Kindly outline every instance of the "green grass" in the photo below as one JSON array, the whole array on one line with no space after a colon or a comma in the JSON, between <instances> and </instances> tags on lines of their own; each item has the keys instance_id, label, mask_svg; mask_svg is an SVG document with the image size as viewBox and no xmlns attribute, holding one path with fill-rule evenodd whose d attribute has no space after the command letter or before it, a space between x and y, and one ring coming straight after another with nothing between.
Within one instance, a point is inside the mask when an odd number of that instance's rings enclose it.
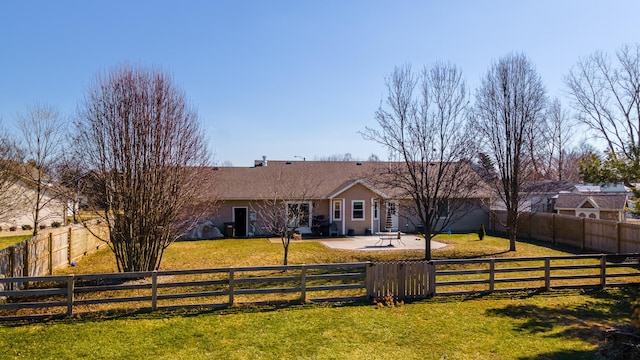
<instances>
[{"instance_id":1,"label":"green grass","mask_svg":"<svg viewBox=\"0 0 640 360\"><path fill-rule=\"evenodd\" d=\"M435 298L391 308L362 304L353 306L303 305L285 307L237 308L216 311L164 313L91 317L35 323L0 323L0 358L5 359L115 359L365 359L389 357L403 359L594 359L600 330L628 320L630 303L639 294L629 289L609 289L601 291L564 291L532 295L527 293L495 295L478 298Z\"/></svg>"},{"instance_id":2,"label":"green grass","mask_svg":"<svg viewBox=\"0 0 640 360\"><path fill-rule=\"evenodd\" d=\"M23 235L1 236L0 239L0 249L3 249L11 246L15 244L19 243L32 237L30 234L28 235Z\"/></svg>"},{"instance_id":3,"label":"green grass","mask_svg":"<svg viewBox=\"0 0 640 360\"><path fill-rule=\"evenodd\" d=\"M292 305L277 307L244 306L214 311L182 311L170 313L97 315L38 323L30 322L0 323L0 349L0 359L68 359L77 358L110 359L366 359L387 357L410 359L597 359L598 342L604 329L630 321L631 305L639 296L633 288L609 288L604 290L571 290L544 292L524 292L464 297L438 297L394 307L379 308L369 303L334 305ZM181 269L280 264L282 260L282 245L265 239L252 240L224 240L175 243L166 250L162 269ZM566 251L519 241L516 252L508 252L508 240L488 236L480 242L475 234L442 236L437 239L452 246L433 252L435 258L463 257L563 255ZM315 241L292 242L289 261L293 264L310 263L422 259L424 255L421 251L387 252L367 252L332 250ZM58 273L115 272L113 255L108 249L81 259L76 267L64 269Z\"/></svg>"}]
</instances>

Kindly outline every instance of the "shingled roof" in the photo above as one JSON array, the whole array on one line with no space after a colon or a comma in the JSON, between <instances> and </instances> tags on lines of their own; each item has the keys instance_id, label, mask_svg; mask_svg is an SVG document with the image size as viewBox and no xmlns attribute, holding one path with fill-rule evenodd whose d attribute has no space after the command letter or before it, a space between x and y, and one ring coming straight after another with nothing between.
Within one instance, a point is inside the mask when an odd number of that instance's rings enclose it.
<instances>
[{"instance_id":1,"label":"shingled roof","mask_svg":"<svg viewBox=\"0 0 640 360\"><path fill-rule=\"evenodd\" d=\"M582 205L585 200L589 200L596 208L610 210L620 210L625 208L627 199L627 194L603 193L582 194L566 193L559 193L555 205L556 209L575 209Z\"/></svg>"},{"instance_id":2,"label":"shingled roof","mask_svg":"<svg viewBox=\"0 0 640 360\"><path fill-rule=\"evenodd\" d=\"M398 193L397 189L384 188L374 185L374 177L384 166L389 166L389 162L328 161L283 161L269 160L267 165L261 166L259 161L255 163L259 166L251 167L215 167L213 173L210 184L203 184L211 195L221 200L259 200L273 197L273 189L279 186L290 184L291 187L306 187L308 191L304 198L325 199L357 183L367 187L386 197L395 197ZM484 184L478 184L480 188Z\"/></svg>"}]
</instances>

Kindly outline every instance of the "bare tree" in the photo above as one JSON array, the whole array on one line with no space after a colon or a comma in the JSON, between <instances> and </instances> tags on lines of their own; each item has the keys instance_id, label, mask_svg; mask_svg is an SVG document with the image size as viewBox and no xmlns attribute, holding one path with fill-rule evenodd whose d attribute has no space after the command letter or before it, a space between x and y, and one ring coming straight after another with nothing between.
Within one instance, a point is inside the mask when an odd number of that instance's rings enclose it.
<instances>
[{"instance_id":1,"label":"bare tree","mask_svg":"<svg viewBox=\"0 0 640 360\"><path fill-rule=\"evenodd\" d=\"M83 149L83 160L91 178L91 186L95 196L90 203L104 207L98 212L109 227L109 238L105 239L114 252L119 271L145 271L158 269L165 249L185 231L185 223L195 223L194 214L189 212L199 203L203 176L207 176L209 157L202 128L195 110L188 104L184 91L174 83L172 76L156 68L123 65L97 77L86 93L79 111L78 143Z\"/></svg>"},{"instance_id":2,"label":"bare tree","mask_svg":"<svg viewBox=\"0 0 640 360\"><path fill-rule=\"evenodd\" d=\"M345 153L343 154L335 154L327 156L317 157L314 158L314 161L357 161L353 157L351 153Z\"/></svg>"},{"instance_id":3,"label":"bare tree","mask_svg":"<svg viewBox=\"0 0 640 360\"><path fill-rule=\"evenodd\" d=\"M25 181L20 176L22 168L23 154L15 142L13 137L9 135L6 129L0 127L0 221L5 222L16 216L18 211L24 206L30 206L29 203L23 205L24 193L24 189L17 184Z\"/></svg>"},{"instance_id":4,"label":"bare tree","mask_svg":"<svg viewBox=\"0 0 640 360\"><path fill-rule=\"evenodd\" d=\"M500 201L504 203L507 213L506 227L510 244L510 251L515 251L518 219L524 194L522 192L534 174L531 156L532 152L526 147L533 141L530 137L540 133L534 129L543 119L546 102L546 93L541 80L528 58L523 54L512 54L501 58L489 69L476 92L476 99L474 115L474 125L483 141L484 152L492 158L498 170L498 177L493 184Z\"/></svg>"},{"instance_id":5,"label":"bare tree","mask_svg":"<svg viewBox=\"0 0 640 360\"><path fill-rule=\"evenodd\" d=\"M308 227L312 226L311 211L311 200L313 191L319 184L300 176L288 176L282 168L275 172L262 173L262 183L266 184L263 199L252 203L252 210L256 212L264 229L270 234L280 237L283 248L283 264L287 265L291 240L300 227Z\"/></svg>"},{"instance_id":6,"label":"bare tree","mask_svg":"<svg viewBox=\"0 0 640 360\"><path fill-rule=\"evenodd\" d=\"M640 159L635 159L638 152L634 150L640 148L640 43L633 46L628 45L622 46L616 55L614 64L609 56L601 52L597 52L586 58L580 60L564 79L574 108L577 112L578 120L594 131L595 136L605 140L608 152L619 158L625 158L638 162Z\"/></svg>"},{"instance_id":7,"label":"bare tree","mask_svg":"<svg viewBox=\"0 0 640 360\"><path fill-rule=\"evenodd\" d=\"M408 211L422 229L426 240L425 259L431 260L431 239L465 214L467 208L461 198L472 194L478 178L469 165L469 161L475 153L473 139L466 132L466 123L468 103L467 87L460 70L455 65L438 63L415 74L409 65L395 68L394 72L386 79L387 95L385 104L380 106L375 115L379 128L367 128L363 135L365 139L374 141L388 148L394 162L381 167L378 181L390 188L400 189L399 193L395 194L398 198L411 199Z\"/></svg>"},{"instance_id":8,"label":"bare tree","mask_svg":"<svg viewBox=\"0 0 640 360\"><path fill-rule=\"evenodd\" d=\"M78 213L82 205L83 195L86 191L86 183L83 178L87 175L82 164L78 159L79 155L68 151L63 151L60 161L58 161L54 169L53 174L59 189L59 197L65 201L67 212L71 214L73 223L79 223Z\"/></svg>"},{"instance_id":9,"label":"bare tree","mask_svg":"<svg viewBox=\"0 0 640 360\"><path fill-rule=\"evenodd\" d=\"M565 180L567 177L566 173L573 173L568 168L571 150L570 145L574 133L575 125L570 116L567 110L562 108L562 104L558 98L554 98L548 105L545 111L545 116L537 125L530 128L530 132L527 139L529 155L532 160L532 165L536 175L539 179L554 180Z\"/></svg>"},{"instance_id":10,"label":"bare tree","mask_svg":"<svg viewBox=\"0 0 640 360\"><path fill-rule=\"evenodd\" d=\"M28 185L33 186L35 190L34 196L29 198L33 216L33 236L37 235L39 224L46 219L42 218L43 210L53 201L59 201L57 191L52 181L51 174L55 165L59 161L64 146L66 125L57 108L53 106L44 104L36 104L28 108L26 113L18 115L17 124L20 131L24 154L27 160L21 175L27 181Z\"/></svg>"}]
</instances>

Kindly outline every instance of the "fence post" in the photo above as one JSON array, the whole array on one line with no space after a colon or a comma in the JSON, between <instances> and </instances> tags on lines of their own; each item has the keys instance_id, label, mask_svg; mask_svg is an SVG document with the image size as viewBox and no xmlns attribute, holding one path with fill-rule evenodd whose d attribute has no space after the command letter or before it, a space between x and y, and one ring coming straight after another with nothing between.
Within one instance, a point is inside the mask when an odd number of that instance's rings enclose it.
<instances>
[{"instance_id":1,"label":"fence post","mask_svg":"<svg viewBox=\"0 0 640 360\"><path fill-rule=\"evenodd\" d=\"M495 283L495 259L493 258L490 259L489 268L489 292L493 292L494 291Z\"/></svg>"},{"instance_id":2,"label":"fence post","mask_svg":"<svg viewBox=\"0 0 640 360\"><path fill-rule=\"evenodd\" d=\"M53 267L54 269L53 262L53 234L50 232L48 235L49 259L49 275L53 275Z\"/></svg>"},{"instance_id":3,"label":"fence post","mask_svg":"<svg viewBox=\"0 0 640 360\"><path fill-rule=\"evenodd\" d=\"M550 258L545 258L545 289L546 291L550 291L551 290L550 279Z\"/></svg>"},{"instance_id":4,"label":"fence post","mask_svg":"<svg viewBox=\"0 0 640 360\"><path fill-rule=\"evenodd\" d=\"M24 242L25 246L23 256L23 267L22 272L24 277L28 277L29 275L29 239ZM26 290L29 286L29 282L25 282L21 284Z\"/></svg>"},{"instance_id":5,"label":"fence post","mask_svg":"<svg viewBox=\"0 0 640 360\"><path fill-rule=\"evenodd\" d=\"M67 309L66 314L67 316L71 316L73 312L74 294L74 276L73 274L68 276L67 285Z\"/></svg>"},{"instance_id":6,"label":"fence post","mask_svg":"<svg viewBox=\"0 0 640 360\"><path fill-rule=\"evenodd\" d=\"M431 261L428 262L429 276L429 293L432 297L436 295L436 269L435 264Z\"/></svg>"},{"instance_id":7,"label":"fence post","mask_svg":"<svg viewBox=\"0 0 640 360\"><path fill-rule=\"evenodd\" d=\"M67 263L70 265L72 261L72 230L71 225L68 230L67 243L68 248L67 249Z\"/></svg>"},{"instance_id":8,"label":"fence post","mask_svg":"<svg viewBox=\"0 0 640 360\"><path fill-rule=\"evenodd\" d=\"M234 287L235 283L234 278L234 268L229 268L229 303L228 301L229 306L233 306L234 302Z\"/></svg>"},{"instance_id":9,"label":"fence post","mask_svg":"<svg viewBox=\"0 0 640 360\"><path fill-rule=\"evenodd\" d=\"M9 277L15 277L15 246L11 246L9 252ZM10 289L13 290L13 284L15 283L11 283Z\"/></svg>"},{"instance_id":10,"label":"fence post","mask_svg":"<svg viewBox=\"0 0 640 360\"><path fill-rule=\"evenodd\" d=\"M306 265L302 265L301 272L301 300L302 302L306 302L306 272L307 268Z\"/></svg>"},{"instance_id":11,"label":"fence post","mask_svg":"<svg viewBox=\"0 0 640 360\"><path fill-rule=\"evenodd\" d=\"M621 231L621 227L622 227L620 222L619 222L617 223L616 224L616 253L620 253L621 251L621 234L620 236Z\"/></svg>"},{"instance_id":12,"label":"fence post","mask_svg":"<svg viewBox=\"0 0 640 360\"><path fill-rule=\"evenodd\" d=\"M606 285L606 255L604 254L601 255L600 264L600 269L601 267L600 274L600 285L603 289Z\"/></svg>"},{"instance_id":13,"label":"fence post","mask_svg":"<svg viewBox=\"0 0 640 360\"><path fill-rule=\"evenodd\" d=\"M585 218L581 218L582 230L581 245L581 247L582 251L585 247L586 237L586 223Z\"/></svg>"},{"instance_id":14,"label":"fence post","mask_svg":"<svg viewBox=\"0 0 640 360\"><path fill-rule=\"evenodd\" d=\"M552 214L552 243L555 244L556 244L556 214Z\"/></svg>"},{"instance_id":15,"label":"fence post","mask_svg":"<svg viewBox=\"0 0 640 360\"><path fill-rule=\"evenodd\" d=\"M157 309L157 270L154 270L152 273L152 311L156 311Z\"/></svg>"}]
</instances>

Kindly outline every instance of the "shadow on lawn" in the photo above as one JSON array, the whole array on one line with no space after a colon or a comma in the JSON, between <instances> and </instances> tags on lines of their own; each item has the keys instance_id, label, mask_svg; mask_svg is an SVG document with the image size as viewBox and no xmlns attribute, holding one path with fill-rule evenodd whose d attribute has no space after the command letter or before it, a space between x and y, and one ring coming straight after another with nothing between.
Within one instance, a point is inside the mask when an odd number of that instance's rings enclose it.
<instances>
[{"instance_id":1,"label":"shadow on lawn","mask_svg":"<svg viewBox=\"0 0 640 360\"><path fill-rule=\"evenodd\" d=\"M638 289L630 287L603 290L581 290L582 295L590 299L584 303L576 307L554 306L553 300L549 300L549 305L543 306L527 304L517 305L508 305L502 308L490 309L486 311L486 316L507 317L523 321L515 329L533 334L550 333L546 336L577 339L595 344L599 343L606 328L627 323L632 311L632 303L638 299ZM563 351L556 353L539 354L534 358L555 359L569 359L592 358L596 352L588 352ZM551 333L556 327L561 327L565 330L556 333ZM539 293L535 296L553 296ZM562 292L556 292L555 296L561 296Z\"/></svg>"}]
</instances>

